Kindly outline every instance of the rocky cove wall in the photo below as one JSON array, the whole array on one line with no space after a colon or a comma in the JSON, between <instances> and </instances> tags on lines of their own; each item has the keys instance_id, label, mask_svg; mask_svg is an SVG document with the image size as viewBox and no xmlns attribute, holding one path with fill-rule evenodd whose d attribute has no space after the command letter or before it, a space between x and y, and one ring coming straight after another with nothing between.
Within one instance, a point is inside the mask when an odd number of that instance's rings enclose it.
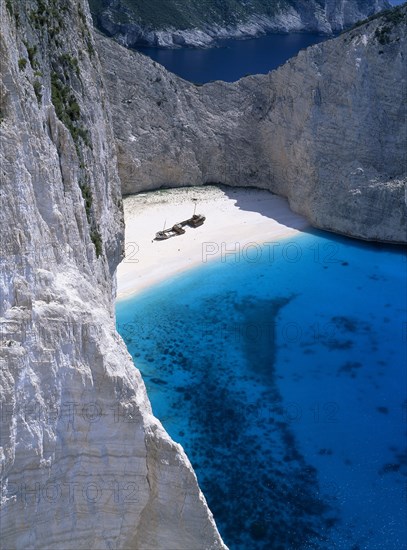
<instances>
[{"instance_id":1,"label":"rocky cove wall","mask_svg":"<svg viewBox=\"0 0 407 550\"><path fill-rule=\"evenodd\" d=\"M400 243L406 241L406 106L405 97L406 75L406 7L399 9L398 21L389 23L386 18L381 17L336 38L303 51L279 69L268 74L246 77L235 83L218 82L197 86L180 79L143 55L128 50L97 34L96 38L112 108L120 177L124 194L167 186L201 185L207 183L259 187L287 197L293 210L302 214L316 227L363 239Z\"/></svg>"},{"instance_id":2,"label":"rocky cove wall","mask_svg":"<svg viewBox=\"0 0 407 550\"><path fill-rule=\"evenodd\" d=\"M126 47L133 47L140 44L164 47L177 47L181 46L204 47L213 46L218 38L240 38L256 36L269 32L316 32L327 34L340 31L351 26L358 21L390 6L386 0L347 0L339 2L335 0L326 0L322 2L317 0L289 0L274 4L275 13L271 15L266 12L270 9L270 2L261 8L261 2L255 9L250 3L238 2L240 15L227 10L228 22L222 16L219 3L214 3L201 13L201 18L198 22L192 15L198 2L193 0L179 12L179 6L175 1L172 10L171 24L165 26L155 23L155 18L160 15L155 12L155 7L151 5L147 16L141 17L137 6L116 2L112 0L103 3L99 0L90 2L94 9L94 19L98 28ZM177 15L184 21L184 28L177 22ZM185 29L185 21L190 22Z\"/></svg>"},{"instance_id":3,"label":"rocky cove wall","mask_svg":"<svg viewBox=\"0 0 407 550\"><path fill-rule=\"evenodd\" d=\"M114 326L115 269L123 254L123 222L121 196L109 109L86 2L69 0L1 1L1 26L0 187L1 251L0 287L1 503L0 518L2 547L10 549L84 549L177 549L194 550L224 548L189 461L181 447L173 442L153 415L143 382Z\"/></svg>"}]
</instances>

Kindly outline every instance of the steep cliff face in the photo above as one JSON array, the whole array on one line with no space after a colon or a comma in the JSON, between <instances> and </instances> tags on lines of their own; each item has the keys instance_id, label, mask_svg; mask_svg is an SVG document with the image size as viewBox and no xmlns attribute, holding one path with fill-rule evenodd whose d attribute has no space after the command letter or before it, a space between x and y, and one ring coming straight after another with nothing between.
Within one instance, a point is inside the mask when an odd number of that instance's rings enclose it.
<instances>
[{"instance_id":1,"label":"steep cliff face","mask_svg":"<svg viewBox=\"0 0 407 550\"><path fill-rule=\"evenodd\" d=\"M397 242L406 241L405 185L406 181L406 105L405 101L406 17L407 7L401 7L337 38L309 48L277 70L265 75L247 77L233 84L215 82L199 87L178 78L144 56L127 50L100 36L97 41L112 104L120 175L124 194L165 186L197 185L211 183L261 187L287 197L293 210L305 215L314 226L364 239Z\"/></svg>"},{"instance_id":2,"label":"steep cliff face","mask_svg":"<svg viewBox=\"0 0 407 550\"><path fill-rule=\"evenodd\" d=\"M181 447L174 443L153 416L143 382L115 328L113 302L115 289L114 274L123 250L123 221L113 137L99 61L90 29L90 17L86 3L71 0L1 1L1 158L0 217L1 221L0 326L1 430L2 489L0 518L2 547L17 549L176 549L224 548L191 466Z\"/></svg>"},{"instance_id":3,"label":"steep cliff face","mask_svg":"<svg viewBox=\"0 0 407 550\"><path fill-rule=\"evenodd\" d=\"M122 44L129 47L144 44L163 47L186 46L212 46L217 38L234 37L240 38L259 35L268 32L308 31L329 34L339 31L391 5L385 0L347 0L339 2L335 0L252 0L248 2L241 0L185 0L181 1L171 0L147 3L143 0L90 0L91 10L97 27Z\"/></svg>"}]
</instances>

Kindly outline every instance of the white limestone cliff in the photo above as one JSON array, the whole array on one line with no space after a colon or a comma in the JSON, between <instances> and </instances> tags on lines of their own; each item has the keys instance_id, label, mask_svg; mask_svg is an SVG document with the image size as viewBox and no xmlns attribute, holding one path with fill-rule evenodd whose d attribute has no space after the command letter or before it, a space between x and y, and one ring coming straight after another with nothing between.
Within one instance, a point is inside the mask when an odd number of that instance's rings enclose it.
<instances>
[{"instance_id":1,"label":"white limestone cliff","mask_svg":"<svg viewBox=\"0 0 407 550\"><path fill-rule=\"evenodd\" d=\"M398 242L406 241L405 190L405 24L379 19L327 43L310 48L272 74L246 78L234 84L214 83L199 87L182 81L145 57L130 52L102 37L96 39L105 66L103 79L86 2L70 0L1 0L0 179L0 291L1 501L0 520L2 544L6 549L160 550L195 550L225 548L183 448L172 441L152 413L143 382L114 326L115 269L123 254L122 184L124 192L211 182L262 187L288 197L293 208L305 214L314 225L362 238Z\"/></svg>"},{"instance_id":2,"label":"white limestone cliff","mask_svg":"<svg viewBox=\"0 0 407 550\"><path fill-rule=\"evenodd\" d=\"M110 40L96 35L112 106L120 175L123 193L130 193L167 186L198 185L208 183L259 187L287 197L293 210L305 215L313 226L363 239L403 243L407 240L405 189L406 185L406 107L405 96L406 74L406 5L389 16L380 17L336 38L302 51L283 66L267 75L250 76L231 84L219 82L196 86L177 77L143 55L125 49Z\"/></svg>"},{"instance_id":3,"label":"white limestone cliff","mask_svg":"<svg viewBox=\"0 0 407 550\"><path fill-rule=\"evenodd\" d=\"M1 507L0 526L3 549L79 550L160 549L194 550L225 548L183 449L171 440L152 412L143 381L114 325L115 270L123 252L123 222L120 186L107 98L90 28L90 16L85 1L30 0L19 2L1 0L1 31L0 192L1 247L0 283Z\"/></svg>"}]
</instances>

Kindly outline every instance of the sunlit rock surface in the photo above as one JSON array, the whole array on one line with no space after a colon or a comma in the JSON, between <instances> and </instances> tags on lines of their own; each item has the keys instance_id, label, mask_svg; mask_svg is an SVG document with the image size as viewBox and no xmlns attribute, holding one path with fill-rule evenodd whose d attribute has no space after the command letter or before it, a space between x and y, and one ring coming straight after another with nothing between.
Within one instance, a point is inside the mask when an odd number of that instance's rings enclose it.
<instances>
[{"instance_id":1,"label":"sunlit rock surface","mask_svg":"<svg viewBox=\"0 0 407 550\"><path fill-rule=\"evenodd\" d=\"M153 415L143 382L114 326L115 271L123 250L123 225L121 195L108 104L91 30L87 5L79 0L7 2L1 1L1 178L0 197L1 242L0 299L1 456L2 465L1 524L2 547L10 549L186 549L224 548L191 466L181 447L173 442Z\"/></svg>"},{"instance_id":2,"label":"sunlit rock surface","mask_svg":"<svg viewBox=\"0 0 407 550\"><path fill-rule=\"evenodd\" d=\"M402 7L390 18L380 17L339 37L306 49L280 68L266 75L246 77L235 83L218 82L197 86L180 79L143 55L130 51L99 35L97 41L112 108L122 189L125 194L165 186L196 185L210 183L260 187L287 197L293 210L305 215L314 226L363 239L397 242L406 241L406 211L405 196L406 174L406 103L404 99L406 46L406 7Z\"/></svg>"}]
</instances>

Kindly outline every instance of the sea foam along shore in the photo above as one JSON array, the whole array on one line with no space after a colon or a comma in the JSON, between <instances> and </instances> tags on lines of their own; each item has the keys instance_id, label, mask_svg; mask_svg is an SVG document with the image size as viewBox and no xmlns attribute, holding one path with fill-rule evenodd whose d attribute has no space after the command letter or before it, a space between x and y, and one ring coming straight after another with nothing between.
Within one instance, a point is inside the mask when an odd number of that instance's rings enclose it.
<instances>
[{"instance_id":1,"label":"sea foam along shore","mask_svg":"<svg viewBox=\"0 0 407 550\"><path fill-rule=\"evenodd\" d=\"M129 196L124 199L126 257L119 266L117 274L118 290L117 299L124 299L174 275L178 274L203 262L221 258L236 251L236 259L253 259L265 247L264 243L271 243L306 229L309 225L305 218L291 211L286 200L267 191L255 189L233 188L221 188L212 186L160 190ZM185 234L162 241L154 241L156 232L188 218L194 213L196 203L196 214L203 214L206 218L205 224L195 229L187 227Z\"/></svg>"}]
</instances>

